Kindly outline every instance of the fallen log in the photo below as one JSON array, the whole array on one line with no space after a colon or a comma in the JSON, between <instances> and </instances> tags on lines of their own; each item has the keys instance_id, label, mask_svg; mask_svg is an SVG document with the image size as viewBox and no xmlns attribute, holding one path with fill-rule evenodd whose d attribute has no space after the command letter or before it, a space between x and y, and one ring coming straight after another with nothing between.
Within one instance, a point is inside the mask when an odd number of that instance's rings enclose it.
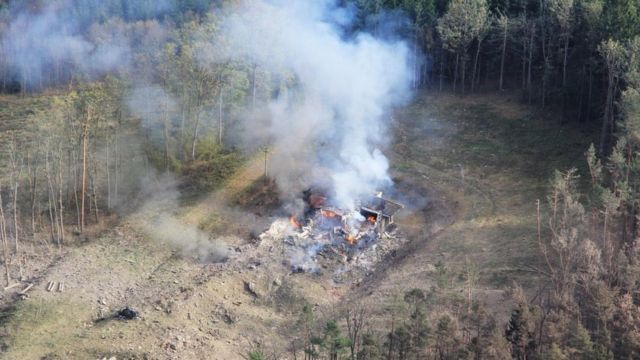
<instances>
[{"instance_id":1,"label":"fallen log","mask_svg":"<svg viewBox=\"0 0 640 360\"><path fill-rule=\"evenodd\" d=\"M50 292L55 288L56 282L54 281L50 281L48 284L46 291Z\"/></svg>"},{"instance_id":2,"label":"fallen log","mask_svg":"<svg viewBox=\"0 0 640 360\"><path fill-rule=\"evenodd\" d=\"M15 283L13 284L12 284L6 287L4 287L4 291L10 290L11 289L20 285L20 283Z\"/></svg>"},{"instance_id":3,"label":"fallen log","mask_svg":"<svg viewBox=\"0 0 640 360\"><path fill-rule=\"evenodd\" d=\"M34 286L34 283L32 283L30 284L21 291L18 293L21 295L25 295L27 292L28 291Z\"/></svg>"},{"instance_id":4,"label":"fallen log","mask_svg":"<svg viewBox=\"0 0 640 360\"><path fill-rule=\"evenodd\" d=\"M60 283L59 281L58 288L58 292L63 292L64 290L64 283L62 280Z\"/></svg>"}]
</instances>

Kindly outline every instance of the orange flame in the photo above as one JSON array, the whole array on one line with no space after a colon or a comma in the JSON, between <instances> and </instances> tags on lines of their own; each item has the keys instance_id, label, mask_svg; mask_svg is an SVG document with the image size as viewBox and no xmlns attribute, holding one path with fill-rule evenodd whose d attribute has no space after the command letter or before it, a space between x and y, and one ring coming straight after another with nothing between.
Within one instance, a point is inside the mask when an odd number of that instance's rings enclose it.
<instances>
[{"instance_id":1,"label":"orange flame","mask_svg":"<svg viewBox=\"0 0 640 360\"><path fill-rule=\"evenodd\" d=\"M328 210L321 210L321 212L322 216L330 218L332 218L336 216L336 213L332 211Z\"/></svg>"},{"instance_id":2,"label":"orange flame","mask_svg":"<svg viewBox=\"0 0 640 360\"><path fill-rule=\"evenodd\" d=\"M298 228L302 227L301 226L296 217L291 215L289 219L292 226L297 229Z\"/></svg>"},{"instance_id":3,"label":"orange flame","mask_svg":"<svg viewBox=\"0 0 640 360\"><path fill-rule=\"evenodd\" d=\"M350 234L348 235L347 235L345 239L350 245L354 245L355 241L355 236Z\"/></svg>"},{"instance_id":4,"label":"orange flame","mask_svg":"<svg viewBox=\"0 0 640 360\"><path fill-rule=\"evenodd\" d=\"M367 219L370 223L375 224L376 220L377 219L373 216L369 216L368 218L367 216Z\"/></svg>"}]
</instances>

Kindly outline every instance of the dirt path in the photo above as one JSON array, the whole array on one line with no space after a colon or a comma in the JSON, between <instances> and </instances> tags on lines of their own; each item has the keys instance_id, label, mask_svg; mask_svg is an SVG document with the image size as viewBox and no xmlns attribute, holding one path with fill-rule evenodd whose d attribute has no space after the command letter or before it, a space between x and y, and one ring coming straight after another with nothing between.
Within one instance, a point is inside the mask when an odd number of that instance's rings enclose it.
<instances>
[{"instance_id":1,"label":"dirt path","mask_svg":"<svg viewBox=\"0 0 640 360\"><path fill-rule=\"evenodd\" d=\"M182 208L179 217L181 221L199 227L204 230L220 233L233 234L243 233L243 229L252 229L257 219L241 212L235 211L229 207L229 203L232 198L248 187L263 175L264 167L264 159L261 152L248 160L241 169L237 171L235 175L228 179L220 189L206 196L202 199L191 205Z\"/></svg>"},{"instance_id":2,"label":"dirt path","mask_svg":"<svg viewBox=\"0 0 640 360\"><path fill-rule=\"evenodd\" d=\"M226 181L225 186L216 192L216 196L220 197L226 200L239 193L251 185L255 181L264 175L264 157L263 153L259 153L248 160L241 170L238 171L233 177Z\"/></svg>"}]
</instances>

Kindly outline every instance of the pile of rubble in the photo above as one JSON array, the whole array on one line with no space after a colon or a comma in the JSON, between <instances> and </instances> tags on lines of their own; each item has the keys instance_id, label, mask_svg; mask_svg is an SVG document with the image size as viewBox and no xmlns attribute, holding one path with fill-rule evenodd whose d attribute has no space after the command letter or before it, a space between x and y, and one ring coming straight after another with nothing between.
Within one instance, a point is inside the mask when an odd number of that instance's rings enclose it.
<instances>
[{"instance_id":1,"label":"pile of rubble","mask_svg":"<svg viewBox=\"0 0 640 360\"><path fill-rule=\"evenodd\" d=\"M379 195L358 205L355 210L348 211L325 205L325 198L312 195L304 197L308 207L302 217L293 216L288 219L277 219L269 229L260 236L261 243L268 243L278 247L284 256L284 263L291 268L291 272L317 272L324 268L338 268L334 270L357 267L369 269L391 248L395 248L398 243L393 218L396 212L403 206Z\"/></svg>"}]
</instances>

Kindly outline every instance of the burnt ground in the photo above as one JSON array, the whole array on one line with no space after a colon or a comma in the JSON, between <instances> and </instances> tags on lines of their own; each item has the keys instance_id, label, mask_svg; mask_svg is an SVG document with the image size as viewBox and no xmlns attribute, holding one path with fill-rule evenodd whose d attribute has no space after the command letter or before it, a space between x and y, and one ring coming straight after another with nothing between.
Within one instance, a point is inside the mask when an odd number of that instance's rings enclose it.
<instances>
[{"instance_id":1,"label":"burnt ground","mask_svg":"<svg viewBox=\"0 0 640 360\"><path fill-rule=\"evenodd\" d=\"M408 241L403 247L389 253L366 277L357 272L337 283L331 274L293 274L281 262L281 248L276 244L257 244L255 234L265 230L273 219L266 216L274 198L264 194L253 197L247 192L252 186L267 194L257 181L263 172L261 157L251 160L222 190L176 209L156 208L121 219L118 224L89 238L80 246L68 246L51 266L41 269L26 299L8 302L0 317L3 359L103 358L160 359L191 358L236 359L260 342L265 350L286 359L289 341L297 336L295 324L302 302L312 304L319 319L336 317L341 307L365 302L382 326L386 307L396 296L412 288L435 289L434 313L441 309L455 312L455 304L467 295L463 274L473 270L478 276L472 287L472 296L482 300L498 315L508 314L502 294L514 279L531 287L537 278L527 268L535 262L535 200L545 198L547 180L555 167L561 169L579 161L590 140L585 133L561 127L556 119L545 114L533 113L507 96L460 96L420 94L413 103L393 116L395 139L389 151L397 193L391 195L408 206L398 218L399 230ZM156 213L170 212L179 221L225 242L229 252L228 261L205 265L164 242L154 241L143 224ZM129 321L114 319L96 322L128 306L136 310L140 317ZM49 281L65 281L64 292L45 290ZM248 212L233 205L260 207L258 214ZM3 299L15 299L17 288L3 294Z\"/></svg>"}]
</instances>

